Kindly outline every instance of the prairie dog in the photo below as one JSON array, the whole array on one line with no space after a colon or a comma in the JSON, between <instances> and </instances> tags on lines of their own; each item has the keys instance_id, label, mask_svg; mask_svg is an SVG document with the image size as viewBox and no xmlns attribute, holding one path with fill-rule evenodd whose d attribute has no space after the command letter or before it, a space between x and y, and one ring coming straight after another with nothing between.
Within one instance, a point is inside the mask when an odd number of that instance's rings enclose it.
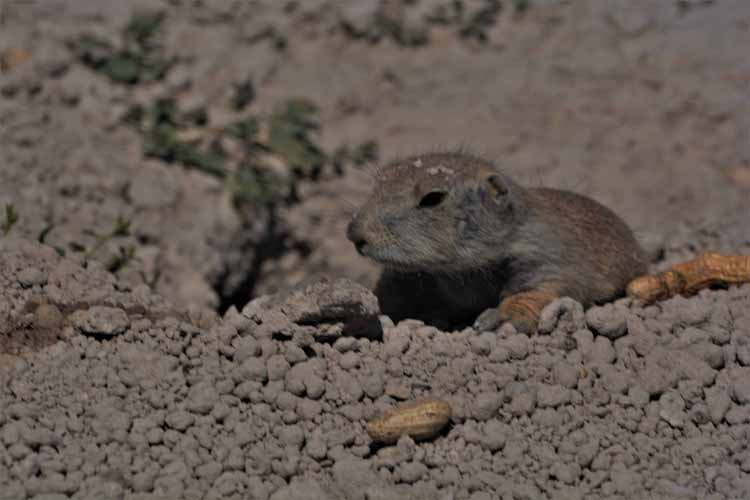
<instances>
[{"instance_id":1,"label":"prairie dog","mask_svg":"<svg viewBox=\"0 0 750 500\"><path fill-rule=\"evenodd\" d=\"M570 296L586 306L610 300L623 294L629 282L647 272L647 259L632 232L618 216L595 200L567 191L544 188L524 188L515 182L490 161L465 153L427 153L392 162L377 173L373 192L348 225L347 234L359 253L383 265L384 269L376 288L382 311L394 319L417 318L433 323L454 325L474 321L476 328L487 330L509 320L519 331L535 331L541 309L557 297Z\"/></svg>"}]
</instances>

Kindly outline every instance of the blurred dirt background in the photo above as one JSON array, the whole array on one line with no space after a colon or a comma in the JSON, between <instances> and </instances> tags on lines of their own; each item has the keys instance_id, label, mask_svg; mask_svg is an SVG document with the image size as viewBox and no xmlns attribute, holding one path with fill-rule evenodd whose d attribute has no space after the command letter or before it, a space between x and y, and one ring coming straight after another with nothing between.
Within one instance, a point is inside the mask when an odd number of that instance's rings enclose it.
<instances>
[{"instance_id":1,"label":"blurred dirt background","mask_svg":"<svg viewBox=\"0 0 750 500\"><path fill-rule=\"evenodd\" d=\"M13 230L36 239L45 230L44 241L68 253L97 258L133 285L144 282L179 304L225 309L260 293L278 290L316 274L345 276L369 283L374 269L356 255L342 234L350 212L370 188L366 165L429 149L463 146L494 159L527 184L564 187L588 194L616 210L639 232L663 237L747 211L750 203L750 73L748 7L744 1L540 1L235 2L3 1L0 40L2 49L0 205L12 204L20 218ZM97 238L117 231L118 217L130 227L111 238Z\"/></svg>"},{"instance_id":2,"label":"blurred dirt background","mask_svg":"<svg viewBox=\"0 0 750 500\"><path fill-rule=\"evenodd\" d=\"M221 314L236 314L253 298L325 276L372 285L377 269L357 256L343 233L350 214L369 191L371 167L399 156L428 150L462 147L495 160L523 183L567 188L589 195L617 211L643 238L659 267L694 255L702 249L738 252L750 250L750 4L744 0L530 0L236 1L0 0L0 241L6 240L4 270L15 277L7 282L0 309L2 354L28 353L58 341L62 324L79 334L87 330L68 324L80 308L103 305L156 322L178 308L180 321L210 332ZM23 474L39 475L38 469L16 469L0 464L0 484L13 484L9 498L31 498L38 493L97 497L101 490L29 487ZM683 492L743 497L750 462L738 457L743 469L722 495L713 475L702 487L686 479ZM135 487L129 471L118 494L170 492L202 499L213 483L173 490L161 483ZM296 474L273 470L272 478L251 495L248 484L226 496L266 498ZM599 478L580 491L628 499L630 476L619 477L616 487ZM461 470L452 493L457 499L491 490L466 485L473 472ZM24 323L23 317L51 300L53 318ZM54 286L97 288L49 295L48 272L61 281ZM369 459L360 437L337 445ZM666 313L675 336L687 323ZM345 454L318 457L323 470ZM274 336L272 351L286 353L287 345ZM511 498L538 498L532 493L507 490ZM353 401L336 399L324 416ZM472 445L461 424L454 439ZM8 463L19 463L31 456L19 450ZM337 350L370 353L368 344ZM528 379L536 379L536 361L530 357ZM0 420L33 417L22 413L0 415ZM735 417L735 429L746 426L746 416ZM362 415L347 409L351 422L360 422ZM708 295L700 299L721 302L727 297ZM377 408L388 403L374 390ZM27 447L36 454L40 445L31 439ZM4 445L17 444L8 429ZM410 378L397 370L389 373L399 380ZM738 406L747 402L728 389ZM25 399L16 391L7 402ZM663 497L683 494L666 488ZM328 353L323 342L310 345ZM343 370L359 370L359 361ZM446 472L435 465L434 477Z\"/></svg>"}]
</instances>

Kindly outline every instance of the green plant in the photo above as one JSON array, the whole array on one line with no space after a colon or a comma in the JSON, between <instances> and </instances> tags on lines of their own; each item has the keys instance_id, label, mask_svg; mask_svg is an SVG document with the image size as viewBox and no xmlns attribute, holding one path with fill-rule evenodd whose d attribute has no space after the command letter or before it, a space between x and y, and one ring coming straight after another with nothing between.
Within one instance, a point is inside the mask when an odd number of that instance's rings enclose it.
<instances>
[{"instance_id":1,"label":"green plant","mask_svg":"<svg viewBox=\"0 0 750 500\"><path fill-rule=\"evenodd\" d=\"M341 23L341 27L344 33L351 38L364 40L374 44L379 42L384 39L389 38L397 44L404 47L417 47L425 45L429 40L429 32L422 26L408 25L401 20L390 16L382 10L375 13L367 26L363 28L358 27L344 19Z\"/></svg>"},{"instance_id":2,"label":"green plant","mask_svg":"<svg viewBox=\"0 0 750 500\"><path fill-rule=\"evenodd\" d=\"M112 228L107 233L99 233L89 230L84 232L94 235L95 239L93 246L89 248L79 242L71 241L69 244L71 250L75 252L83 253L86 260L93 258L96 253L107 243L112 240L119 237L127 237L131 235L131 221L123 216L118 216ZM104 264L106 269L115 274L125 267L136 258L136 247L132 245L125 247L120 246L117 254L110 257ZM53 226L49 225L43 229L38 238L42 243ZM53 247L62 256L66 255L64 249Z\"/></svg>"},{"instance_id":3,"label":"green plant","mask_svg":"<svg viewBox=\"0 0 750 500\"><path fill-rule=\"evenodd\" d=\"M143 135L143 156L158 158L167 163L197 169L209 175L223 179L236 207L252 204L268 204L284 200L293 201L299 179L315 179L327 165L332 165L335 172L342 173L345 162L360 165L377 158L377 145L372 141L361 144L352 150L345 148L339 150L330 158L316 141L319 128L318 110L314 103L305 99L292 99L279 103L267 116L246 116L220 128L210 128L208 113L201 109L180 113L173 98L158 98L147 106L137 105L128 110L122 120ZM273 158L281 160L286 169L285 173L269 166ZM226 139L239 142L239 147L230 144L228 153Z\"/></svg>"},{"instance_id":4,"label":"green plant","mask_svg":"<svg viewBox=\"0 0 750 500\"><path fill-rule=\"evenodd\" d=\"M378 146L375 141L369 140L358 145L352 153L351 160L356 166L362 166L370 162L377 161L379 154Z\"/></svg>"},{"instance_id":5,"label":"green plant","mask_svg":"<svg viewBox=\"0 0 750 500\"><path fill-rule=\"evenodd\" d=\"M163 11L144 11L137 12L132 16L125 28L123 34L124 40L135 43L138 47L145 48L151 47L155 36L161 28L166 16Z\"/></svg>"},{"instance_id":6,"label":"green plant","mask_svg":"<svg viewBox=\"0 0 750 500\"><path fill-rule=\"evenodd\" d=\"M95 244L87 251L85 251L85 247L80 246L81 250L85 252L85 258L90 258L109 241L117 237L128 237L131 233L131 221L121 216L118 216L113 227L109 232L102 234L95 234Z\"/></svg>"},{"instance_id":7,"label":"green plant","mask_svg":"<svg viewBox=\"0 0 750 500\"><path fill-rule=\"evenodd\" d=\"M119 247L119 254L112 256L105 266L108 271L115 274L124 268L136 258L136 249L133 245L126 247Z\"/></svg>"},{"instance_id":8,"label":"green plant","mask_svg":"<svg viewBox=\"0 0 750 500\"><path fill-rule=\"evenodd\" d=\"M502 9L502 4L500 0L484 0L483 6L471 14L468 19L464 22L459 31L459 35L463 38L474 39L481 42L486 42L488 38L488 32L496 22Z\"/></svg>"},{"instance_id":9,"label":"green plant","mask_svg":"<svg viewBox=\"0 0 750 500\"><path fill-rule=\"evenodd\" d=\"M37 236L37 241L41 244L46 244L46 240L49 234L55 227L53 223L48 222L42 229ZM62 257L66 255L65 249L58 246L53 245L52 248Z\"/></svg>"},{"instance_id":10,"label":"green plant","mask_svg":"<svg viewBox=\"0 0 750 500\"><path fill-rule=\"evenodd\" d=\"M37 241L42 244L44 244L49 233L54 229L54 225L50 223L45 226L40 232L37 237Z\"/></svg>"},{"instance_id":11,"label":"green plant","mask_svg":"<svg viewBox=\"0 0 750 500\"><path fill-rule=\"evenodd\" d=\"M249 165L242 165L228 180L228 188L231 193L234 206L238 208L249 205L263 205L272 203L289 194L293 181L290 177L285 179L272 173L267 169L259 166Z\"/></svg>"},{"instance_id":12,"label":"green plant","mask_svg":"<svg viewBox=\"0 0 750 500\"><path fill-rule=\"evenodd\" d=\"M454 0L446 4L437 4L432 11L426 15L425 19L429 24L445 25L447 26L460 24L464 14L464 4L462 0Z\"/></svg>"},{"instance_id":13,"label":"green plant","mask_svg":"<svg viewBox=\"0 0 750 500\"><path fill-rule=\"evenodd\" d=\"M219 151L203 151L196 143L179 139L179 130L181 126L204 125L207 121L207 114L204 109L195 110L182 117L178 116L175 101L171 98L161 98L155 100L150 108L146 109L140 106L133 107L126 113L124 120L139 130L143 136L143 152L146 157L158 158L168 163L180 163L187 167L194 168L216 177L223 178L227 176L226 159Z\"/></svg>"},{"instance_id":14,"label":"green plant","mask_svg":"<svg viewBox=\"0 0 750 500\"><path fill-rule=\"evenodd\" d=\"M456 27L459 38L477 41L483 43L488 40L488 32L496 23L502 11L503 5L502 0L483 0L477 8L468 9L463 0L453 0L447 3L438 4L424 19L430 24ZM526 12L531 6L531 0L512 0L512 6L515 13L520 15Z\"/></svg>"},{"instance_id":15,"label":"green plant","mask_svg":"<svg viewBox=\"0 0 750 500\"><path fill-rule=\"evenodd\" d=\"M162 11L144 11L134 14L123 31L119 48L115 47L108 41L91 34L85 33L68 44L81 62L92 69L107 76L114 82L132 84L163 79L174 61L164 56L155 38L162 25L165 15Z\"/></svg>"},{"instance_id":16,"label":"green plant","mask_svg":"<svg viewBox=\"0 0 750 500\"><path fill-rule=\"evenodd\" d=\"M248 145L252 145L255 143L260 127L257 119L253 117L250 117L245 119L237 121L227 126L224 130L226 134Z\"/></svg>"},{"instance_id":17,"label":"green plant","mask_svg":"<svg viewBox=\"0 0 750 500\"><path fill-rule=\"evenodd\" d=\"M370 140L362 143L351 149L345 145L336 149L332 155L330 160L336 173L343 174L345 163L351 163L358 167L363 166L371 162L376 161L379 155L378 150L378 144L374 141Z\"/></svg>"},{"instance_id":18,"label":"green plant","mask_svg":"<svg viewBox=\"0 0 750 500\"><path fill-rule=\"evenodd\" d=\"M8 236L7 235L18 221L19 217L17 212L13 204L5 204L5 219L1 227L4 236Z\"/></svg>"},{"instance_id":19,"label":"green plant","mask_svg":"<svg viewBox=\"0 0 750 500\"><path fill-rule=\"evenodd\" d=\"M312 134L320 128L317 119L317 107L310 101L303 99L292 99L277 106L269 119L269 135L266 147L273 153L283 158L295 174L306 177L316 177L326 160L326 156L322 149L313 141Z\"/></svg>"},{"instance_id":20,"label":"green plant","mask_svg":"<svg viewBox=\"0 0 750 500\"><path fill-rule=\"evenodd\" d=\"M142 271L139 273L144 283L152 290L156 290L157 285L159 280L160 280L162 271L161 268L156 268L150 277L148 276Z\"/></svg>"}]
</instances>

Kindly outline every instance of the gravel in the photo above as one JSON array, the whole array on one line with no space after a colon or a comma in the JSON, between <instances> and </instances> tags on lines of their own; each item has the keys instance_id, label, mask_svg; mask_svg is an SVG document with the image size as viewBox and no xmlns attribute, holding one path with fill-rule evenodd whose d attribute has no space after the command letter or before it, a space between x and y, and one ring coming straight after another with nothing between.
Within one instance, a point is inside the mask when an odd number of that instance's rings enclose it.
<instances>
[{"instance_id":1,"label":"gravel","mask_svg":"<svg viewBox=\"0 0 750 500\"><path fill-rule=\"evenodd\" d=\"M588 12L547 1L533 2L529 15L500 25L485 48L444 39L435 46L403 51L387 43L338 51L340 16L328 16L330 2L302 2L287 16L262 6L164 4L171 12L163 43L180 61L164 82L149 86L117 86L83 68L64 46L84 25L110 36L127 22L131 8L123 2L70 2L58 10L36 1L8 7L0 33L4 65L9 63L5 47L28 46L32 60L0 74L1 148L0 208L13 202L21 218L7 236L0 236L0 500L310 499L405 500L704 498L712 500L750 498L750 285L710 291L644 308L625 299L586 310L570 298L557 299L543 311L538 336L525 337L506 325L496 335L467 329L450 333L409 320L396 324L378 315L377 302L366 288L334 276L360 277L369 273L344 239L342 198L367 184L359 172L299 194L305 201L290 211L283 258L264 262L256 247L267 240L270 215L261 210L243 216L230 208L223 184L203 174L142 157L138 136L119 122L129 102L147 102L166 87L181 106L213 94L208 114L223 112L224 90L249 72L278 98L305 90L321 106L326 146L377 138L389 154L413 149L414 144L455 143L467 134L518 173L542 172L544 183L568 188L583 182L632 223L662 225L652 252L656 269L694 256L703 249L748 254L746 151L741 119L747 79L740 64L747 35L743 1L674 13L674 5L626 11L604 1ZM385 448L370 442L365 423L399 401L424 396L446 398L454 409L451 424L434 440L416 443L407 438ZM255 271L263 277L257 290L274 290L322 272L333 278L230 307L222 317L206 309L239 292ZM132 234L112 239L87 258L76 247L91 249L121 214L133 222ZM106 272L107 261L132 244L139 258L115 275ZM353 4L340 14L353 26L367 26L374 11ZM367 71L342 72L334 87L325 68L366 60ZM257 33L289 34L286 53L259 39ZM513 65L528 59L533 50L534 67L519 73ZM718 25L729 43L711 44ZM48 224L47 246L36 242Z\"/></svg>"},{"instance_id":2,"label":"gravel","mask_svg":"<svg viewBox=\"0 0 750 500\"><path fill-rule=\"evenodd\" d=\"M370 294L347 282L312 284L305 293L262 298L206 327L191 323L189 316L167 306L158 296L131 292L100 269L86 269L36 243L20 239L0 239L2 295L9 322L23 322L31 302L55 309L62 332L57 340L3 364L0 397L0 480L5 498L423 498L480 498L487 492L515 498L598 498L639 497L678 498L683 494L745 496L750 479L746 448L750 423L750 373L739 357L726 354L725 347L741 345L748 332L737 327L750 312L750 286L709 292L690 299L674 298L653 309L634 305L600 308L598 320L608 311L621 323L644 326L614 339L583 317L559 321L548 335L480 335L471 329L446 333L409 320L396 325L382 320L382 339L349 335L317 339L317 330L346 332L345 323L373 315ZM365 430L366 422L399 400L426 396L446 398L455 409L450 429L432 441L416 444L406 437L394 447L374 448ZM74 287L54 279L38 285L33 295L17 276L33 263L52 277L64 272L77 277ZM732 311L725 336L705 332L717 310ZM292 318L283 313L291 295L298 305ZM708 363L717 347L724 354L721 365ZM111 283L104 293L90 293L92 285ZM690 314L675 314L676 304L690 305ZM573 348L558 340L564 336L576 339ZM285 333L268 337L266 327ZM340 308L334 303L337 296L345 297Z\"/></svg>"}]
</instances>

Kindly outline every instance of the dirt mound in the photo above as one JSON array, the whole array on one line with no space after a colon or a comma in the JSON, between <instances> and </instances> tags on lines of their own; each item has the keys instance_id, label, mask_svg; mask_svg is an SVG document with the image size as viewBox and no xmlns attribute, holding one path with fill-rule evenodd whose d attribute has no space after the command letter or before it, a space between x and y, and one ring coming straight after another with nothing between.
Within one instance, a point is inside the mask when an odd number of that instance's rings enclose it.
<instances>
[{"instance_id":1,"label":"dirt mound","mask_svg":"<svg viewBox=\"0 0 750 500\"><path fill-rule=\"evenodd\" d=\"M76 323L79 311L94 308L98 310L88 327L82 327L90 333L106 336L122 333L121 319L126 312L152 318L170 314L187 316L187 313L177 313L144 284L132 289L104 270L98 261L87 262L84 269L80 261L61 258L54 248L25 240L4 238L0 242L0 354L24 354L38 350L70 336L69 326ZM211 316L210 311L204 311L207 316Z\"/></svg>"},{"instance_id":2,"label":"dirt mound","mask_svg":"<svg viewBox=\"0 0 750 500\"><path fill-rule=\"evenodd\" d=\"M529 338L506 327L496 333L444 332L411 320L394 325L386 318L377 319L377 303L370 292L348 281L323 282L283 295L258 297L240 312L232 307L221 321L196 321L174 312L146 288L131 289L94 264L85 269L72 259L61 259L51 247L18 239L2 240L3 322L15 332L62 332L61 338L41 339L50 346L31 356L6 357L0 387L0 498L129 498L217 498L326 499L423 498L460 499L509 498L685 498L741 498L750 493L747 446L750 428L750 286L702 293L696 298L677 298L643 309L624 300L585 312L573 300L556 301L545 310L540 327L544 334ZM377 446L366 433L365 423L399 401L425 396L442 397L454 407L451 427L431 442L417 443L404 437L394 446Z\"/></svg>"},{"instance_id":3,"label":"dirt mound","mask_svg":"<svg viewBox=\"0 0 750 500\"><path fill-rule=\"evenodd\" d=\"M369 190L368 161L463 145L495 160L521 183L575 189L611 207L643 236L657 269L694 256L702 250L750 254L750 126L748 109L750 5L746 0L657 2L646 0L491 0L182 2L169 0L66 2L3 2L0 14L0 499L409 499L676 498L737 499L750 497L750 286L711 291L642 308L623 300L587 311L565 299L545 309L539 337L525 337L505 328L496 333L444 332L411 320L396 325L378 315L371 293L348 280L371 284L377 271L357 255L343 233L349 214ZM364 424L398 402L423 396L446 398L453 406L453 420L435 440L417 443L405 437L392 447L372 443ZM269 295L323 276L332 280Z\"/></svg>"}]
</instances>

